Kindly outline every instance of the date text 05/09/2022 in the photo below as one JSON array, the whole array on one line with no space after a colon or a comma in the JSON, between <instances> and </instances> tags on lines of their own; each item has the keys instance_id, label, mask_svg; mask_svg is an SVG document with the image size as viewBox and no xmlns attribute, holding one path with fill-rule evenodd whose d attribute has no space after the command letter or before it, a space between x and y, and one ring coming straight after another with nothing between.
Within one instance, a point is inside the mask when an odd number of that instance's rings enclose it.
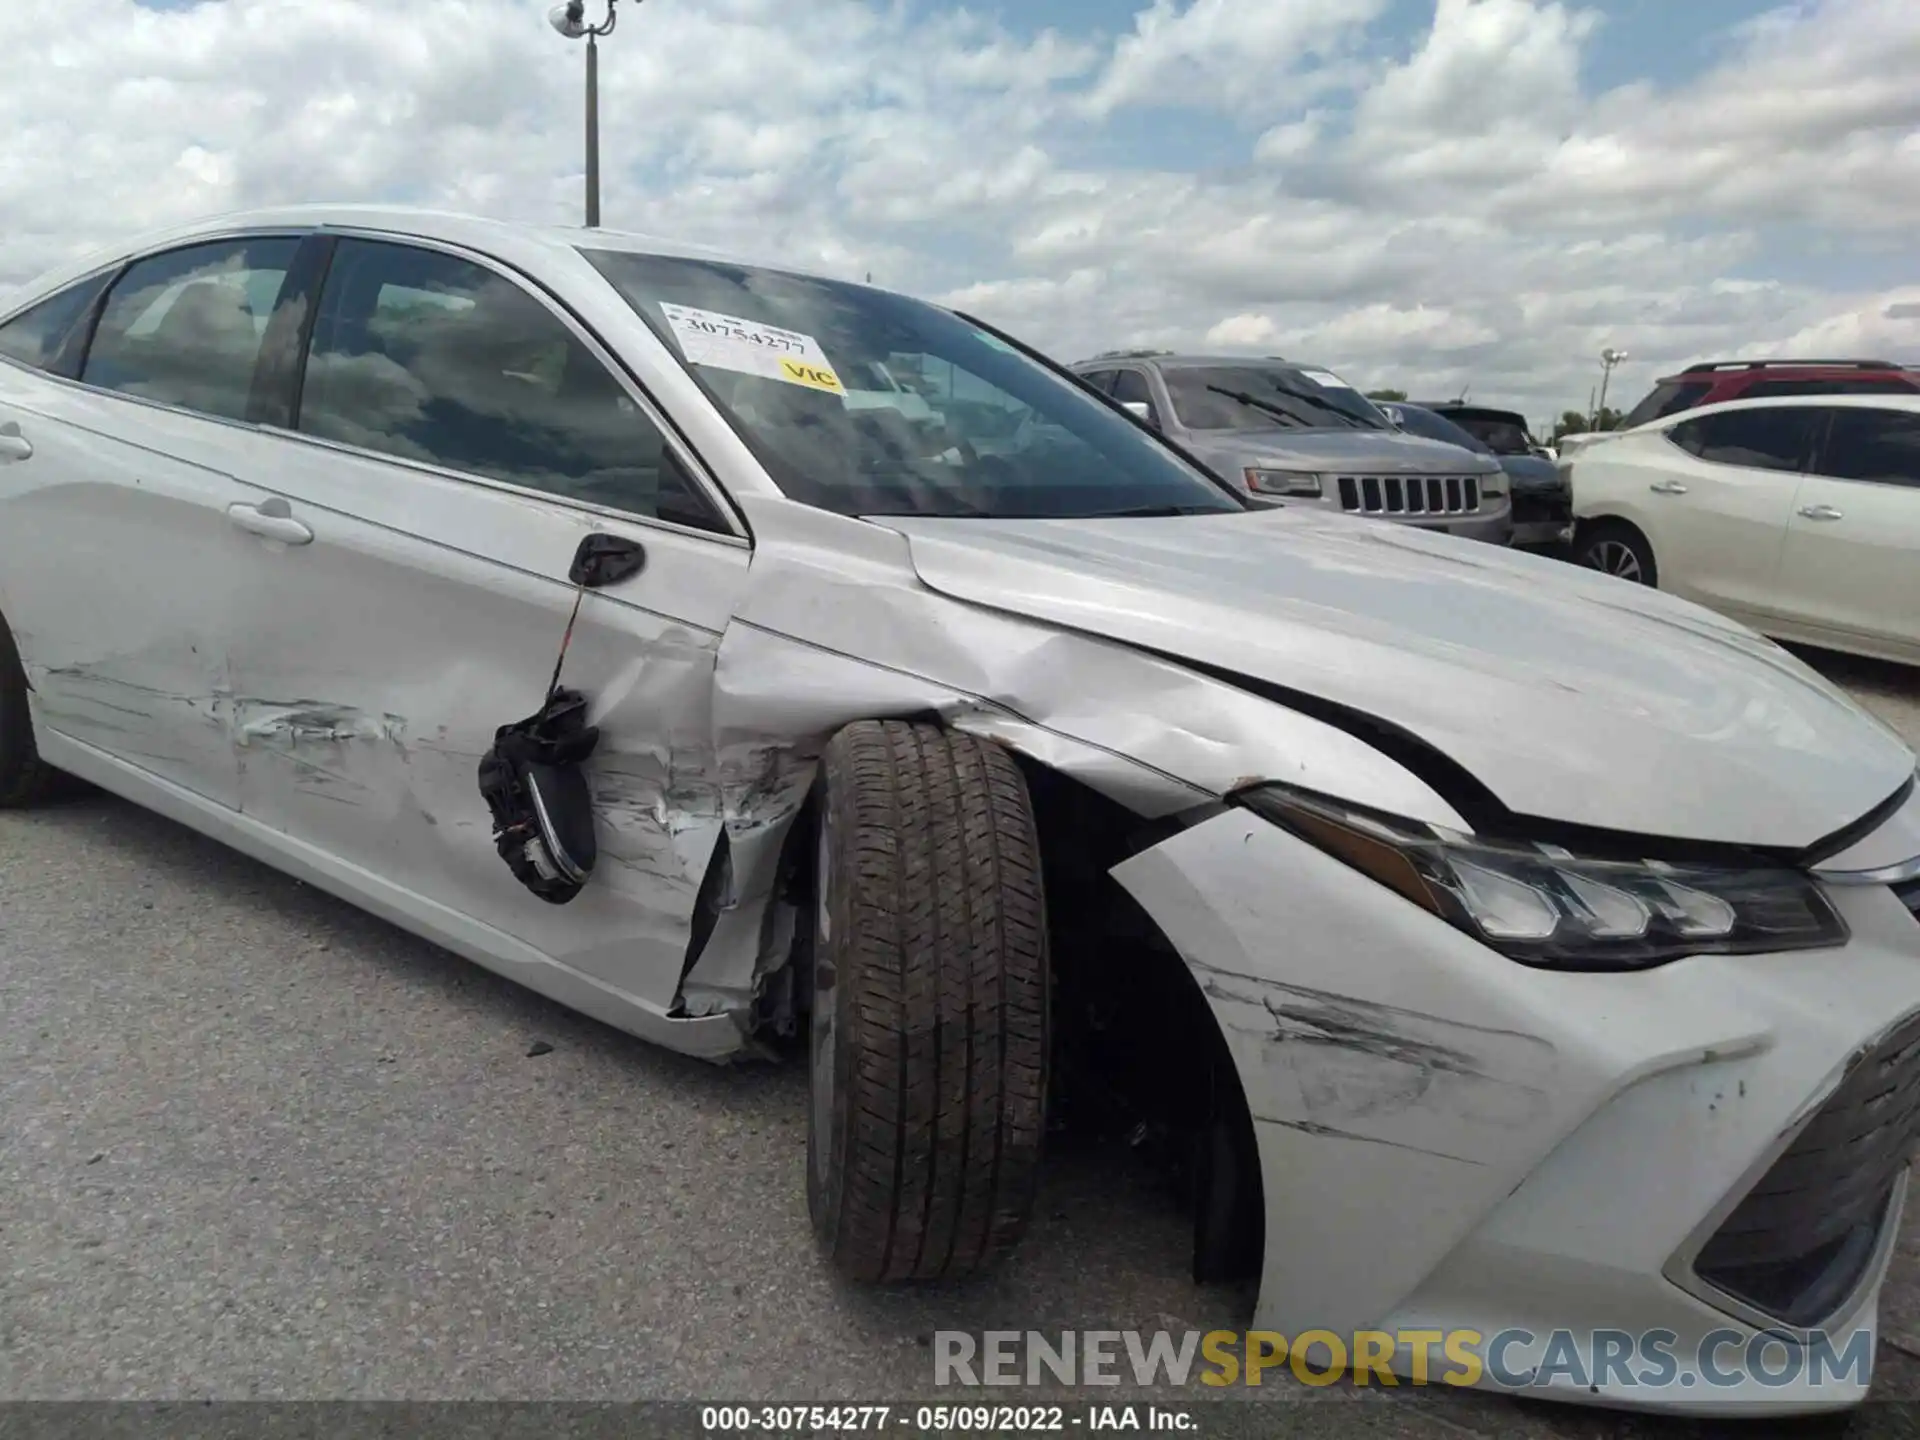
<instances>
[{"instance_id":1,"label":"date text 05/09/2022","mask_svg":"<svg viewBox=\"0 0 1920 1440\"><path fill-rule=\"evenodd\" d=\"M906 1430L915 1433L1122 1431L1196 1432L1199 1428L1188 1410L1160 1405L1121 1403L1065 1406L1054 1404L1016 1405L725 1405L701 1407L701 1428L708 1432L793 1434L797 1432Z\"/></svg>"}]
</instances>

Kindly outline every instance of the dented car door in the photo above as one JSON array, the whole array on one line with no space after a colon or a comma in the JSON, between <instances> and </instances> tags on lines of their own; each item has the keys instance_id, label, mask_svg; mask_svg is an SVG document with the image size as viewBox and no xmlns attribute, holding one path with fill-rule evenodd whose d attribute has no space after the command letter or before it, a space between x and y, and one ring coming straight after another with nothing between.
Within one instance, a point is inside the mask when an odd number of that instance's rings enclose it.
<instances>
[{"instance_id":1,"label":"dented car door","mask_svg":"<svg viewBox=\"0 0 1920 1440\"><path fill-rule=\"evenodd\" d=\"M249 408L261 339L299 238L285 233L238 237L173 248L137 259L113 279L89 338L79 317L59 363L0 367L0 421L10 441L0 469L0 569L9 577L5 605L34 695L37 726L203 800L233 809L238 785L226 643L228 621L244 600L263 539L245 528L269 494L248 482Z\"/></svg>"},{"instance_id":2,"label":"dented car door","mask_svg":"<svg viewBox=\"0 0 1920 1440\"><path fill-rule=\"evenodd\" d=\"M721 829L709 710L715 656L750 554L686 454L581 326L492 265L464 255L372 239L325 237L315 292L288 300L276 338L293 351L285 422L269 435L276 492L312 539L279 555L232 640L244 814L354 867L353 885L384 893L392 906L454 913L662 1010L678 985L696 897ZM540 708L577 600L580 604L560 682L586 693L602 737L588 765L600 858L593 885L566 907L548 905L518 885L496 852L476 770L497 729ZM596 532L638 543L645 561L633 577L582 596L566 578L579 542Z\"/></svg>"}]
</instances>

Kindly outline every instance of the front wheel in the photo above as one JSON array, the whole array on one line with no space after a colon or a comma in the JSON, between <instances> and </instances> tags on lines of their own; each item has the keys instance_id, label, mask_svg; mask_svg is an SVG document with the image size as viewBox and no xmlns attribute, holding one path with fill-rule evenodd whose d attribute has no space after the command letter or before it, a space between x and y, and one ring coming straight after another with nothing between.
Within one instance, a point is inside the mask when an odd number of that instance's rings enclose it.
<instances>
[{"instance_id":1,"label":"front wheel","mask_svg":"<svg viewBox=\"0 0 1920 1440\"><path fill-rule=\"evenodd\" d=\"M1048 946L1038 838L1024 776L1004 748L922 723L859 722L839 732L824 754L815 873L811 985L808 1203L815 1231L840 1271L866 1283L959 1278L991 1267L1013 1250L1025 1229L1036 1192L1043 1136L1049 1053Z\"/></svg>"},{"instance_id":2,"label":"front wheel","mask_svg":"<svg viewBox=\"0 0 1920 1440\"><path fill-rule=\"evenodd\" d=\"M1636 528L1622 521L1608 519L1584 529L1577 535L1574 546L1577 563L1613 575L1617 578L1653 587L1657 587L1657 569L1651 548L1646 539Z\"/></svg>"}]
</instances>

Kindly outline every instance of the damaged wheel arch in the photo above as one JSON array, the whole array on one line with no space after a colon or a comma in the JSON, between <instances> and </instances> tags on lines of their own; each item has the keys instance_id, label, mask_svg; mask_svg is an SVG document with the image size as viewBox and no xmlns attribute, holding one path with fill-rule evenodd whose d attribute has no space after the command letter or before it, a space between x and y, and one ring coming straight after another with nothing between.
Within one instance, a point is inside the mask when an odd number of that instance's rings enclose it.
<instances>
[{"instance_id":1,"label":"damaged wheel arch","mask_svg":"<svg viewBox=\"0 0 1920 1440\"><path fill-rule=\"evenodd\" d=\"M28 698L31 688L14 636L4 614L0 614L0 808L24 807L47 799L57 791L64 776L41 759L35 740Z\"/></svg>"}]
</instances>

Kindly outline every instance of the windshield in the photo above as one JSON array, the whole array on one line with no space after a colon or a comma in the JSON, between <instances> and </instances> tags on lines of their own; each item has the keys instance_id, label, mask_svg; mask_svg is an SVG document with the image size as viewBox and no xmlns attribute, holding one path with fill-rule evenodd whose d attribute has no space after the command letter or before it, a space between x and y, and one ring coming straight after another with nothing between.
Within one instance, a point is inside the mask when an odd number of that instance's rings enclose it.
<instances>
[{"instance_id":1,"label":"windshield","mask_svg":"<svg viewBox=\"0 0 1920 1440\"><path fill-rule=\"evenodd\" d=\"M1694 407L1707 395L1711 388L1708 383L1698 382L1684 384L1672 380L1660 382L1619 422L1618 429L1628 429Z\"/></svg>"},{"instance_id":2,"label":"windshield","mask_svg":"<svg viewBox=\"0 0 1920 1440\"><path fill-rule=\"evenodd\" d=\"M1418 407L1393 403L1382 406L1383 410L1407 433L1423 438L1449 443L1480 454L1494 453L1488 445L1472 433L1435 412Z\"/></svg>"},{"instance_id":3,"label":"windshield","mask_svg":"<svg viewBox=\"0 0 1920 1440\"><path fill-rule=\"evenodd\" d=\"M1391 423L1369 400L1328 371L1287 366L1250 364L1234 366L1169 366L1162 370L1176 416L1185 429L1200 431L1302 428L1391 429Z\"/></svg>"},{"instance_id":4,"label":"windshield","mask_svg":"<svg viewBox=\"0 0 1920 1440\"><path fill-rule=\"evenodd\" d=\"M1051 518L1224 512L1248 508L1219 484L1182 460L1131 419L1002 341L932 304L858 285L706 260L593 250L582 251L677 355L780 487L794 500L842 514Z\"/></svg>"}]
</instances>

